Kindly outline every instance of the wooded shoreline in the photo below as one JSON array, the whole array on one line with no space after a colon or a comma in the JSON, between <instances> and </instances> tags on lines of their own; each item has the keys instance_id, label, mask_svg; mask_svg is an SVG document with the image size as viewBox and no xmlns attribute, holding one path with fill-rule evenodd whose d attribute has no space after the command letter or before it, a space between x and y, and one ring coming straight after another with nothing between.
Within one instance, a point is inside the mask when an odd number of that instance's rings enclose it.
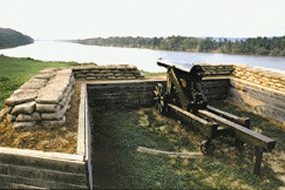
<instances>
[{"instance_id":1,"label":"wooded shoreline","mask_svg":"<svg viewBox=\"0 0 285 190\"><path fill-rule=\"evenodd\" d=\"M102 37L77 40L72 40L72 42L88 45L107 46L118 47L141 48L160 50L180 51L191 52L218 53L234 54L249 55L258 55L281 56L285 56L285 36L281 37L268 37L246 38L215 38L209 37L203 38L191 37L177 36L146 38L148 37L132 37L114 37L102 38Z\"/></svg>"}]
</instances>

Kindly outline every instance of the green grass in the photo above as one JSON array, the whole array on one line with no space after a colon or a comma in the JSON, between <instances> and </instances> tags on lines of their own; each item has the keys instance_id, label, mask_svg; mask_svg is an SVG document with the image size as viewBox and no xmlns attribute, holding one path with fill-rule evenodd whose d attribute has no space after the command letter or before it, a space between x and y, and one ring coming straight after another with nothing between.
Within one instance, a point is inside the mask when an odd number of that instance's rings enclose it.
<instances>
[{"instance_id":1,"label":"green grass","mask_svg":"<svg viewBox=\"0 0 285 190\"><path fill-rule=\"evenodd\" d=\"M206 156L194 158L172 157L165 155L155 155L136 151L139 146L156 149L171 151L180 151L184 150L193 151L199 151L198 145L202 138L196 131L182 126L176 122L163 116L156 114L152 109L134 110L120 110L119 112L101 108L97 108L94 112L93 141L93 149L94 166L93 170L94 176L94 188L103 189L210 189L277 189L284 184L278 178L275 173L268 165L265 158L262 173L260 177L252 175L252 169L253 163L250 157L251 149L243 152L235 151L228 153L223 153L216 151L213 156ZM274 138L280 132L284 137L285 131L283 130L272 134ZM284 148L278 145L278 149L284 153ZM255 120L263 120L255 115ZM233 111L234 106L227 107ZM267 126L272 124L267 121ZM281 156L277 154L269 156Z\"/></svg>"},{"instance_id":2,"label":"green grass","mask_svg":"<svg viewBox=\"0 0 285 190\"><path fill-rule=\"evenodd\" d=\"M24 83L30 79L31 77L35 75L41 70L52 67L55 68L69 67L72 66L77 65L76 63L72 62L44 62L36 60L34 60L30 58L13 58L0 55L0 108L2 108L5 104L5 100L17 89Z\"/></svg>"}]
</instances>

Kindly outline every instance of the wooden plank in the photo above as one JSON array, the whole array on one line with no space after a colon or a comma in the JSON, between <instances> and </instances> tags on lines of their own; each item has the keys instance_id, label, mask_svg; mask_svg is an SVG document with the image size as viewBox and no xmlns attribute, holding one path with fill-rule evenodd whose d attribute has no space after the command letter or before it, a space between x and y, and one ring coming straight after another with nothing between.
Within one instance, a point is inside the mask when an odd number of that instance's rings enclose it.
<instances>
[{"instance_id":1,"label":"wooden plank","mask_svg":"<svg viewBox=\"0 0 285 190\"><path fill-rule=\"evenodd\" d=\"M202 115L213 119L217 122L228 127L234 131L237 139L241 140L241 141L249 143L253 145L264 149L264 151L271 151L274 149L276 142L276 141L268 137L256 132L249 129L238 124L228 120L220 116L214 114L208 111L204 110L198 110L198 113Z\"/></svg>"},{"instance_id":2,"label":"wooden plank","mask_svg":"<svg viewBox=\"0 0 285 190\"><path fill-rule=\"evenodd\" d=\"M72 161L64 159L46 158L42 154L43 158L42 157L33 155L33 151L28 150L24 149L13 149L16 151L14 152L9 151L9 148L7 148L1 147L0 149L4 151L0 153L0 163L3 164L20 165L25 166L29 166L40 169L47 169L65 172L74 172L78 174L84 174L86 173L86 169L85 162L81 161ZM25 151L25 154L20 154ZM17 150L18 153L16 153Z\"/></svg>"},{"instance_id":3,"label":"wooden plank","mask_svg":"<svg viewBox=\"0 0 285 190\"><path fill-rule=\"evenodd\" d=\"M63 183L77 185L86 185L87 183L87 176L84 174L78 174L75 172L69 173L71 172L65 172L46 169L39 169L39 168L15 165L7 164L1 164L0 167L5 167L9 169L7 175L11 176L27 178L34 179L34 181L47 181L57 183Z\"/></svg>"},{"instance_id":4,"label":"wooden plank","mask_svg":"<svg viewBox=\"0 0 285 190\"><path fill-rule=\"evenodd\" d=\"M27 189L32 190L30 189L41 190L45 190L48 188L43 187L28 185L16 183L10 183L4 182L0 182L0 185L1 189Z\"/></svg>"},{"instance_id":5,"label":"wooden plank","mask_svg":"<svg viewBox=\"0 0 285 190\"><path fill-rule=\"evenodd\" d=\"M193 158L203 156L203 153L199 152L178 152L168 151L152 149L144 147L140 147L140 145L137 149L138 152L140 152L152 154L162 154L172 156L188 157L192 157Z\"/></svg>"},{"instance_id":6,"label":"wooden plank","mask_svg":"<svg viewBox=\"0 0 285 190\"><path fill-rule=\"evenodd\" d=\"M285 100L285 96L277 95L270 92L259 90L261 89L255 89L249 86L243 86L243 88L234 88L238 93L244 97L246 97L249 101L252 99L256 100L261 102L270 103L270 105L273 105L280 108L285 109L285 105L283 103ZM231 90L233 90L232 88Z\"/></svg>"},{"instance_id":7,"label":"wooden plank","mask_svg":"<svg viewBox=\"0 0 285 190\"><path fill-rule=\"evenodd\" d=\"M213 122L209 122L189 112L184 110L181 108L177 106L172 104L168 104L168 107L169 111L175 114L179 117L181 118L192 125L200 130L203 134L204 135L211 139L215 138L217 135L217 130L218 126L217 124Z\"/></svg>"},{"instance_id":8,"label":"wooden plank","mask_svg":"<svg viewBox=\"0 0 285 190\"><path fill-rule=\"evenodd\" d=\"M90 110L88 104L88 98L86 98L85 110L84 113L85 113L87 117L85 119L85 136L86 144L85 149L86 147L85 153L86 151L85 160L86 162L87 160L87 167L86 178L88 175L88 180L89 188L93 189L92 188L93 184L93 170L91 154L92 148L92 138L91 131L90 120L89 120L91 117L89 113Z\"/></svg>"},{"instance_id":9,"label":"wooden plank","mask_svg":"<svg viewBox=\"0 0 285 190\"><path fill-rule=\"evenodd\" d=\"M66 183L59 183L48 181L42 181L38 179L34 178L29 178L17 176L13 176L5 175L0 174L0 186L2 181L3 181L7 184L11 184L12 183L28 185L40 187L47 189L88 189L87 185L77 185Z\"/></svg>"},{"instance_id":10,"label":"wooden plank","mask_svg":"<svg viewBox=\"0 0 285 190\"><path fill-rule=\"evenodd\" d=\"M179 83L179 82L173 69L173 68L168 71L168 76L170 80L176 88L177 90L177 94L181 103L183 108L187 109L189 104L189 100L185 95L180 84Z\"/></svg>"},{"instance_id":11,"label":"wooden plank","mask_svg":"<svg viewBox=\"0 0 285 190\"><path fill-rule=\"evenodd\" d=\"M78 118L78 127L77 144L77 154L83 156L85 156L85 138L86 140L85 133L85 128L86 128L85 124L85 120L88 115L86 115L85 110L87 96L87 87L86 83L81 86L80 101Z\"/></svg>"},{"instance_id":12,"label":"wooden plank","mask_svg":"<svg viewBox=\"0 0 285 190\"><path fill-rule=\"evenodd\" d=\"M5 147L0 147L0 156L5 155L20 156L25 156L30 157L34 159L39 159L54 160L70 162L83 162L83 156L78 155L74 154L63 153L55 152L46 152L38 150L25 149L21 149Z\"/></svg>"},{"instance_id":13,"label":"wooden plank","mask_svg":"<svg viewBox=\"0 0 285 190\"><path fill-rule=\"evenodd\" d=\"M284 103L285 102L278 99L274 99L274 98L269 96L269 93L267 99L261 99L259 100L255 99L261 96L266 96L266 94L265 93L261 91L259 96L255 96L248 93L244 93L243 91L232 88L230 88L229 91L229 98L243 107L249 110L250 111L252 111L259 107L263 109L259 110L255 110L258 111L258 114L262 115L268 118L272 118L273 119L281 122L285 122L285 117L284 110L285 108Z\"/></svg>"},{"instance_id":14,"label":"wooden plank","mask_svg":"<svg viewBox=\"0 0 285 190\"><path fill-rule=\"evenodd\" d=\"M221 110L208 105L207 104L207 109L212 112L216 114L218 114L230 120L232 120L237 123L242 125L248 128L250 128L250 119L247 117L240 117L227 112Z\"/></svg>"},{"instance_id":15,"label":"wooden plank","mask_svg":"<svg viewBox=\"0 0 285 190\"><path fill-rule=\"evenodd\" d=\"M260 169L262 161L263 153L264 152L257 147L255 147L255 154L254 159L255 163L253 168L253 172L255 175L259 175L260 173Z\"/></svg>"},{"instance_id":16,"label":"wooden plank","mask_svg":"<svg viewBox=\"0 0 285 190\"><path fill-rule=\"evenodd\" d=\"M276 95L280 97L285 97L285 92L274 90L276 89L269 88L265 86L256 84L250 82L235 78L231 78L230 82L230 86L237 89L243 90L245 88L243 87L248 87L252 89L255 89L261 92L270 93L268 94Z\"/></svg>"}]
</instances>

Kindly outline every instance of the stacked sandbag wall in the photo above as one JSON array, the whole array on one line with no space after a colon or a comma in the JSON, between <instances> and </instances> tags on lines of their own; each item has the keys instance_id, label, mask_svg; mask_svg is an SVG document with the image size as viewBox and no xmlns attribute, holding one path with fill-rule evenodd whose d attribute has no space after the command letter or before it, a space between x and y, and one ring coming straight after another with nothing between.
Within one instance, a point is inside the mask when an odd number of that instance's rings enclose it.
<instances>
[{"instance_id":1,"label":"stacked sandbag wall","mask_svg":"<svg viewBox=\"0 0 285 190\"><path fill-rule=\"evenodd\" d=\"M41 71L35 76L31 79L25 83L17 90L6 100L6 107L3 109L6 115L7 120L12 123L12 127L15 128L31 127L37 125L35 124L40 124L45 126L49 126L57 124L63 124L66 120L65 116L66 112L70 106L71 97L73 93L73 87L74 79L73 74L71 69L56 69L52 68Z\"/></svg>"},{"instance_id":2,"label":"stacked sandbag wall","mask_svg":"<svg viewBox=\"0 0 285 190\"><path fill-rule=\"evenodd\" d=\"M56 76L51 79L46 86L41 89L40 90L36 99L36 111L40 113L42 121L42 125L47 126L61 125L65 123L66 119L66 111L70 108L71 104L71 98L74 92L73 88L74 80L73 74L71 69L65 69L57 72Z\"/></svg>"},{"instance_id":3,"label":"stacked sandbag wall","mask_svg":"<svg viewBox=\"0 0 285 190\"><path fill-rule=\"evenodd\" d=\"M127 65L109 65L105 66L87 66L77 67L73 68L74 77L77 79L88 80L86 81L93 80L128 80L143 79L144 77L135 66Z\"/></svg>"},{"instance_id":4,"label":"stacked sandbag wall","mask_svg":"<svg viewBox=\"0 0 285 190\"><path fill-rule=\"evenodd\" d=\"M235 68L235 66L231 64L212 64L202 63L199 65L201 65L204 71L204 75L205 77L210 76L223 76L232 75L233 72Z\"/></svg>"},{"instance_id":5,"label":"stacked sandbag wall","mask_svg":"<svg viewBox=\"0 0 285 190\"><path fill-rule=\"evenodd\" d=\"M233 74L235 78L238 78L245 81L266 87L283 92L285 92L285 72L280 71L276 71L263 68L252 67L245 65L236 65Z\"/></svg>"},{"instance_id":6,"label":"stacked sandbag wall","mask_svg":"<svg viewBox=\"0 0 285 190\"><path fill-rule=\"evenodd\" d=\"M85 81L104 80L132 80L143 79L144 77L135 66L127 65L87 66L83 65L69 69L58 69L52 68L41 71L12 94L6 101L6 107L1 110L0 117L6 116L7 120L12 123L13 128L31 127L37 124L48 126L61 125L66 122L66 113L71 105L71 99L74 92L73 86L76 79Z\"/></svg>"}]
</instances>

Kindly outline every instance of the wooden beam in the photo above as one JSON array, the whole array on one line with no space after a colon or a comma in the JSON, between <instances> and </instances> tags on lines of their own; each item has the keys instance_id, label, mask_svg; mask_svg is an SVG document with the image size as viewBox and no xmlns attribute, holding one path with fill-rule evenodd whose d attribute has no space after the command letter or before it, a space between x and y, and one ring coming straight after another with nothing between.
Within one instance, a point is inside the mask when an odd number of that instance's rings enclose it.
<instances>
[{"instance_id":1,"label":"wooden beam","mask_svg":"<svg viewBox=\"0 0 285 190\"><path fill-rule=\"evenodd\" d=\"M183 119L185 121L191 125L192 125L202 132L203 134L204 135L210 139L216 138L217 136L217 130L218 126L217 123L207 121L202 118L198 117L198 116L186 111L181 108L177 106L172 104L168 104L168 110L172 113Z\"/></svg>"},{"instance_id":2,"label":"wooden beam","mask_svg":"<svg viewBox=\"0 0 285 190\"><path fill-rule=\"evenodd\" d=\"M207 104L207 109L212 112L216 114L221 115L223 117L233 121L248 128L250 128L250 119L247 117L240 117L227 112L221 110L208 105Z\"/></svg>"},{"instance_id":3,"label":"wooden beam","mask_svg":"<svg viewBox=\"0 0 285 190\"><path fill-rule=\"evenodd\" d=\"M169 72L168 76L171 82L173 83L177 90L177 94L182 105L183 109L187 110L188 108L189 103L189 99L186 97L184 93L177 77L176 76L176 72L175 74L174 68L169 68L168 74Z\"/></svg>"},{"instance_id":4,"label":"wooden beam","mask_svg":"<svg viewBox=\"0 0 285 190\"><path fill-rule=\"evenodd\" d=\"M263 149L265 151L271 151L275 148L276 141L270 138L247 128L234 122L228 120L222 117L205 110L198 110L198 114L213 119L218 123L223 125L234 131L235 135L235 137L239 140L243 142L246 142Z\"/></svg>"},{"instance_id":5,"label":"wooden beam","mask_svg":"<svg viewBox=\"0 0 285 190\"><path fill-rule=\"evenodd\" d=\"M262 163L263 152L260 148L256 147L255 146L255 151L254 160L255 164L254 162L253 173L253 174L258 175L260 174L261 163Z\"/></svg>"}]
</instances>

